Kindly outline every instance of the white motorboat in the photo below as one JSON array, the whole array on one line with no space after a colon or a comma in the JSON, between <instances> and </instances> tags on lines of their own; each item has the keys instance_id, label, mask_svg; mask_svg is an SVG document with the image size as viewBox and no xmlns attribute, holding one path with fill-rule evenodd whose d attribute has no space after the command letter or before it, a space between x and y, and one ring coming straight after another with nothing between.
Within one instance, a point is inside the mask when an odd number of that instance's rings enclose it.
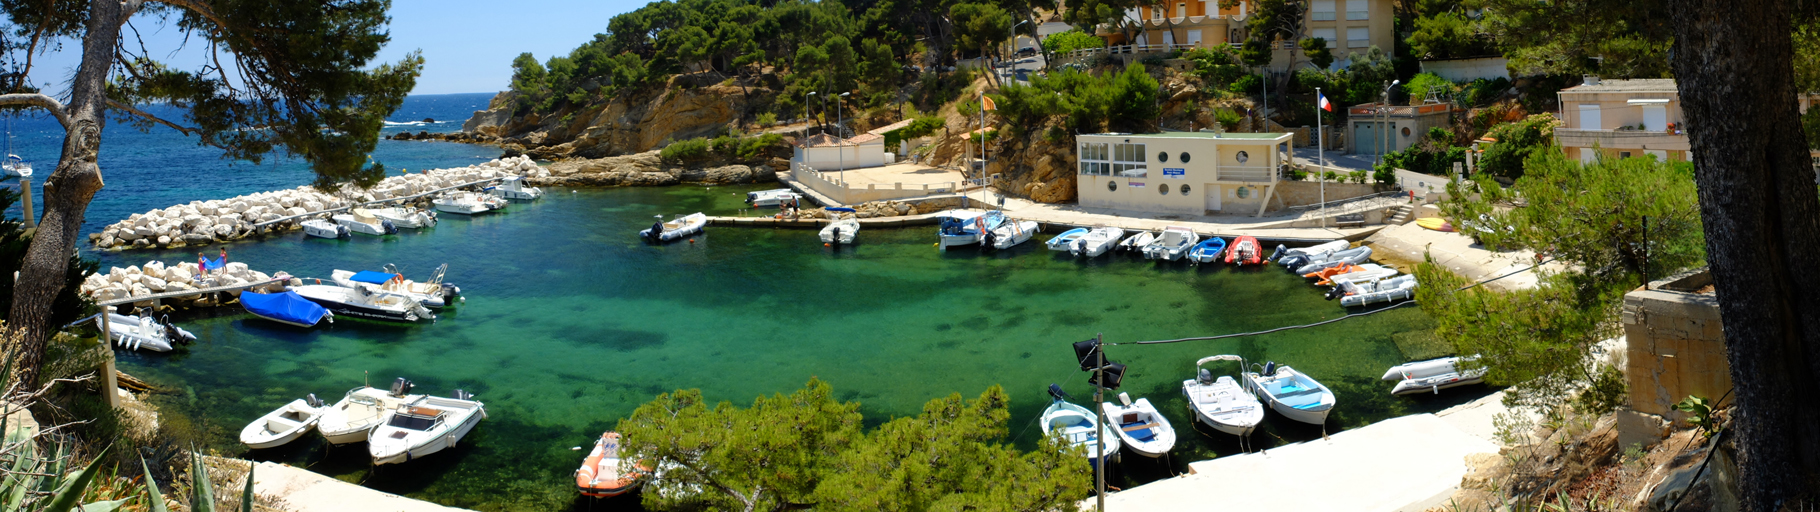
<instances>
[{"instance_id":1,"label":"white motorboat","mask_svg":"<svg viewBox=\"0 0 1820 512\"><path fill-rule=\"evenodd\" d=\"M1200 359L1196 363L1196 377L1183 381L1183 390L1196 417L1203 423L1219 431L1243 437L1253 433L1264 417L1264 407L1255 395L1247 391L1231 376L1221 375L1216 378L1209 370L1199 367L1211 362L1222 361L1237 361L1243 369L1243 359L1235 355L1217 355Z\"/></svg>"},{"instance_id":2,"label":"white motorboat","mask_svg":"<svg viewBox=\"0 0 1820 512\"><path fill-rule=\"evenodd\" d=\"M1259 400L1289 419L1312 424L1324 424L1326 417L1335 405L1335 396L1328 388L1312 378L1287 366L1278 366L1273 362L1267 362L1262 368L1262 372L1246 372L1242 375L1246 389L1255 394Z\"/></svg>"},{"instance_id":3,"label":"white motorboat","mask_svg":"<svg viewBox=\"0 0 1820 512\"><path fill-rule=\"evenodd\" d=\"M1294 248L1288 248L1280 243L1276 248L1269 259L1285 266L1294 266L1302 264L1310 257L1329 253L1345 249L1350 246L1350 242L1345 240L1335 240L1308 247Z\"/></svg>"},{"instance_id":4,"label":"white motorboat","mask_svg":"<svg viewBox=\"0 0 1820 512\"><path fill-rule=\"evenodd\" d=\"M1154 240L1151 244L1144 246L1142 251L1145 258L1172 261L1178 260L1200 241L1200 237L1189 228L1180 226L1169 226L1162 231L1162 235Z\"/></svg>"},{"instance_id":5,"label":"white motorboat","mask_svg":"<svg viewBox=\"0 0 1820 512\"><path fill-rule=\"evenodd\" d=\"M948 247L970 245L979 242L982 234L996 228L1005 221L1001 212L974 212L953 210L941 213L940 218L938 248L945 251Z\"/></svg>"},{"instance_id":6,"label":"white motorboat","mask_svg":"<svg viewBox=\"0 0 1820 512\"><path fill-rule=\"evenodd\" d=\"M707 221L705 214L699 212L677 217L667 222L661 221L661 216L656 217L660 220L654 223L651 227L638 233L641 238L654 243L665 243L688 237L695 234L702 233Z\"/></svg>"},{"instance_id":7,"label":"white motorboat","mask_svg":"<svg viewBox=\"0 0 1820 512\"><path fill-rule=\"evenodd\" d=\"M1326 299L1331 300L1345 295L1350 291L1362 291L1369 287L1375 288L1375 282L1396 277L1399 272L1395 269L1373 264L1358 265L1359 270L1329 277L1326 282L1333 286L1326 294Z\"/></svg>"},{"instance_id":8,"label":"white motorboat","mask_svg":"<svg viewBox=\"0 0 1820 512\"><path fill-rule=\"evenodd\" d=\"M494 210L494 204L487 200L491 199L503 202L497 198L464 191L455 191L434 199L432 203L437 211L466 215L471 215L488 212Z\"/></svg>"},{"instance_id":9,"label":"white motorboat","mask_svg":"<svg viewBox=\"0 0 1820 512\"><path fill-rule=\"evenodd\" d=\"M529 186L523 177L513 176L503 178L499 184L484 189L493 195L504 199L535 200L540 198L545 194L540 188Z\"/></svg>"},{"instance_id":10,"label":"white motorboat","mask_svg":"<svg viewBox=\"0 0 1820 512\"><path fill-rule=\"evenodd\" d=\"M245 427L240 434L240 441L251 449L262 449L280 446L300 438L316 427L325 409L324 404L312 394L303 399L298 399L257 419Z\"/></svg>"},{"instance_id":11,"label":"white motorboat","mask_svg":"<svg viewBox=\"0 0 1820 512\"><path fill-rule=\"evenodd\" d=\"M414 460L454 446L486 416L483 403L474 400L472 395L458 389L452 398L426 396L404 403L387 413L382 423L368 437L369 452L375 465L392 464Z\"/></svg>"},{"instance_id":12,"label":"white motorboat","mask_svg":"<svg viewBox=\"0 0 1820 512\"><path fill-rule=\"evenodd\" d=\"M1068 445L1081 447L1089 461L1097 465L1099 442L1104 441L1104 453L1110 456L1116 456L1120 446L1120 438L1098 422L1100 416L1085 408L1057 398L1041 415L1041 421L1046 432L1059 436Z\"/></svg>"},{"instance_id":13,"label":"white motorboat","mask_svg":"<svg viewBox=\"0 0 1820 512\"><path fill-rule=\"evenodd\" d=\"M334 285L313 284L292 287L291 291L324 307L338 316L347 316L377 320L404 322L416 322L420 320L436 320L435 314L417 300L402 293L395 293L364 287L346 287Z\"/></svg>"},{"instance_id":14,"label":"white motorboat","mask_svg":"<svg viewBox=\"0 0 1820 512\"><path fill-rule=\"evenodd\" d=\"M1357 307L1382 302L1386 303L1413 298L1418 283L1415 275L1402 275L1386 279L1382 279L1362 284L1351 281L1341 281L1335 282L1346 295L1339 298L1343 307Z\"/></svg>"},{"instance_id":15,"label":"white motorboat","mask_svg":"<svg viewBox=\"0 0 1820 512\"><path fill-rule=\"evenodd\" d=\"M306 235L310 236L333 239L346 238L350 238L352 231L347 227L325 219L309 219L301 222L300 224Z\"/></svg>"},{"instance_id":16,"label":"white motorboat","mask_svg":"<svg viewBox=\"0 0 1820 512\"><path fill-rule=\"evenodd\" d=\"M352 288L358 286L371 288L373 292L399 294L416 300L427 308L440 309L452 304L459 298L460 287L442 282L448 268L446 263L436 269L429 280L422 282L412 281L404 278L393 265L387 264L384 271L360 271L332 270L332 279L337 285Z\"/></svg>"},{"instance_id":17,"label":"white motorboat","mask_svg":"<svg viewBox=\"0 0 1820 512\"><path fill-rule=\"evenodd\" d=\"M434 226L438 220L434 211L407 207L388 207L386 208L364 209L353 209L352 211L358 214L363 214L388 221L397 227L414 229Z\"/></svg>"},{"instance_id":18,"label":"white motorboat","mask_svg":"<svg viewBox=\"0 0 1820 512\"><path fill-rule=\"evenodd\" d=\"M1143 456L1154 458L1160 457L1172 449L1176 439L1175 431L1166 418L1145 398L1139 398L1134 403L1126 393L1121 392L1118 396L1120 404L1106 403L1100 404L1107 420L1119 427L1115 432L1126 447Z\"/></svg>"},{"instance_id":19,"label":"white motorboat","mask_svg":"<svg viewBox=\"0 0 1820 512\"><path fill-rule=\"evenodd\" d=\"M1333 252L1310 260L1304 264L1293 268L1292 272L1298 275L1304 275L1335 266L1349 264L1361 264L1368 260L1374 250L1368 246L1360 247Z\"/></svg>"},{"instance_id":20,"label":"white motorboat","mask_svg":"<svg viewBox=\"0 0 1820 512\"><path fill-rule=\"evenodd\" d=\"M746 203L754 207L773 207L798 201L802 197L789 188L747 192Z\"/></svg>"},{"instance_id":21,"label":"white motorboat","mask_svg":"<svg viewBox=\"0 0 1820 512\"><path fill-rule=\"evenodd\" d=\"M364 209L352 209L347 213L336 214L331 217L336 224L346 227L353 232L379 236L398 234L398 228L389 221L371 215Z\"/></svg>"},{"instance_id":22,"label":"white motorboat","mask_svg":"<svg viewBox=\"0 0 1820 512\"><path fill-rule=\"evenodd\" d=\"M1036 232L1040 230L1040 225L1034 221L1019 221L1007 219L996 227L986 232L981 243L982 248L989 247L996 250L1008 249L1031 239Z\"/></svg>"},{"instance_id":23,"label":"white motorboat","mask_svg":"<svg viewBox=\"0 0 1820 512\"><path fill-rule=\"evenodd\" d=\"M848 218L843 218L831 222L820 230L819 237L824 244L853 244L861 225L856 219Z\"/></svg>"},{"instance_id":24,"label":"white motorboat","mask_svg":"<svg viewBox=\"0 0 1820 512\"><path fill-rule=\"evenodd\" d=\"M1119 242L1124 234L1124 229L1113 227L1096 227L1075 241L1069 249L1072 255L1093 258L1112 250Z\"/></svg>"},{"instance_id":25,"label":"white motorboat","mask_svg":"<svg viewBox=\"0 0 1820 512\"><path fill-rule=\"evenodd\" d=\"M1140 251L1152 243L1159 237L1159 233L1144 231L1140 231L1120 241L1116 248L1117 250L1126 251Z\"/></svg>"},{"instance_id":26,"label":"white motorboat","mask_svg":"<svg viewBox=\"0 0 1820 512\"><path fill-rule=\"evenodd\" d=\"M138 316L107 313L107 323L108 337L118 346L126 349L165 352L172 350L174 344L187 344L197 339L193 334L170 323L168 317L155 321L148 315ZM98 330L102 325L101 316L97 313L94 317Z\"/></svg>"},{"instance_id":27,"label":"white motorboat","mask_svg":"<svg viewBox=\"0 0 1820 512\"><path fill-rule=\"evenodd\" d=\"M1392 391L1392 395L1402 395L1426 392L1438 393L1439 390L1483 382L1487 369L1483 367L1462 371L1456 367L1462 359L1476 359L1476 355L1466 357L1448 357L1424 361L1407 363L1393 367L1384 374L1383 380L1398 381Z\"/></svg>"},{"instance_id":28,"label":"white motorboat","mask_svg":"<svg viewBox=\"0 0 1820 512\"><path fill-rule=\"evenodd\" d=\"M1086 228L1074 228L1057 235L1045 242L1046 247L1052 251L1073 251L1075 243L1091 231Z\"/></svg>"},{"instance_id":29,"label":"white motorboat","mask_svg":"<svg viewBox=\"0 0 1820 512\"><path fill-rule=\"evenodd\" d=\"M416 400L422 395L410 395L411 383L403 378L395 380L390 391L364 386L349 391L339 402L323 410L317 429L331 446L366 441L371 430L381 422L385 413L404 403Z\"/></svg>"}]
</instances>

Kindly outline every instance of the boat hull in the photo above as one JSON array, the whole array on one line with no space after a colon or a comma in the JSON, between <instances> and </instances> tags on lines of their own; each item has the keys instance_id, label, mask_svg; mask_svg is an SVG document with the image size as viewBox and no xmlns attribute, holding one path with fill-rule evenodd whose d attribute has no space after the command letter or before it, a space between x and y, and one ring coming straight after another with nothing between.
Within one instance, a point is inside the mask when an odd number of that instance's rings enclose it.
<instances>
[{"instance_id":1,"label":"boat hull","mask_svg":"<svg viewBox=\"0 0 1820 512\"><path fill-rule=\"evenodd\" d=\"M427 441L398 452L385 454L375 453L376 449L369 450L374 465L396 464L406 462L427 456L458 445L459 441L473 429L484 416L483 406L470 414L460 423L452 428L445 434L433 437Z\"/></svg>"},{"instance_id":2,"label":"boat hull","mask_svg":"<svg viewBox=\"0 0 1820 512\"><path fill-rule=\"evenodd\" d=\"M1073 247L1077 241L1090 232L1085 228L1075 228L1062 233L1044 243L1050 251L1073 251Z\"/></svg>"},{"instance_id":3,"label":"boat hull","mask_svg":"<svg viewBox=\"0 0 1820 512\"><path fill-rule=\"evenodd\" d=\"M314 429L321 416L321 409L309 406L304 400L295 400L286 406L261 417L243 429L239 436L242 443L252 449L262 449L278 447L299 439ZM303 416L303 421L293 420L294 416ZM286 427L281 430L272 430L274 426Z\"/></svg>"},{"instance_id":4,"label":"boat hull","mask_svg":"<svg viewBox=\"0 0 1820 512\"><path fill-rule=\"evenodd\" d=\"M1153 458L1161 457L1172 449L1176 440L1174 428L1151 404L1146 398L1140 398L1129 406L1107 403L1101 404L1105 419L1119 426L1114 431L1125 448L1142 456ZM1147 439L1137 437L1133 432L1147 432L1151 436Z\"/></svg>"},{"instance_id":5,"label":"boat hull","mask_svg":"<svg viewBox=\"0 0 1820 512\"><path fill-rule=\"evenodd\" d=\"M410 323L425 319L434 319L432 315L428 317L421 315L411 307L405 306L396 308L362 304L305 286L294 288L303 297L322 306L336 315L377 320ZM326 285L315 285L336 288L341 287ZM348 287L343 290L354 290Z\"/></svg>"}]
</instances>

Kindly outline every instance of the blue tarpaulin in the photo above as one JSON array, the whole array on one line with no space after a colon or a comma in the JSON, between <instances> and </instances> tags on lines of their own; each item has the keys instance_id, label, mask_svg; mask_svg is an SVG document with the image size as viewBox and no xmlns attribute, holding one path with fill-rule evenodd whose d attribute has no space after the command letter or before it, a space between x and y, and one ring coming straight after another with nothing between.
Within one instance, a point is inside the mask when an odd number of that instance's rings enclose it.
<instances>
[{"instance_id":1,"label":"blue tarpaulin","mask_svg":"<svg viewBox=\"0 0 1820 512\"><path fill-rule=\"evenodd\" d=\"M204 257L202 262L200 263L202 271L206 272L221 269L225 267L225 257L211 259Z\"/></svg>"},{"instance_id":2,"label":"blue tarpaulin","mask_svg":"<svg viewBox=\"0 0 1820 512\"><path fill-rule=\"evenodd\" d=\"M374 271L361 271L350 277L351 281L374 284L383 284L399 276L399 274Z\"/></svg>"},{"instance_id":3,"label":"blue tarpaulin","mask_svg":"<svg viewBox=\"0 0 1820 512\"><path fill-rule=\"evenodd\" d=\"M294 292L287 292L264 294L247 292L240 295L239 300L247 311L263 318L294 325L313 326L329 314L326 309Z\"/></svg>"}]
</instances>

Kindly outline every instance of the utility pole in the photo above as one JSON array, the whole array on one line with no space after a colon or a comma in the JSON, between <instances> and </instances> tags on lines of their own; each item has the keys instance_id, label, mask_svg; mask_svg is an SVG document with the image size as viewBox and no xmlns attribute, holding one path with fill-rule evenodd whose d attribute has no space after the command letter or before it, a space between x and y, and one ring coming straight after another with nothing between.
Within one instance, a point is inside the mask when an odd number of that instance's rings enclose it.
<instances>
[{"instance_id":1,"label":"utility pole","mask_svg":"<svg viewBox=\"0 0 1820 512\"><path fill-rule=\"evenodd\" d=\"M837 115L836 136L838 141L837 150L837 156L840 167L840 172L841 180L845 187L844 172L844 154L846 147L844 132L842 125L844 121L844 98L849 96L851 92L843 92L837 96Z\"/></svg>"},{"instance_id":2,"label":"utility pole","mask_svg":"<svg viewBox=\"0 0 1820 512\"><path fill-rule=\"evenodd\" d=\"M1108 467L1106 457L1104 436L1110 429L1107 424L1108 419L1103 415L1103 393L1105 381L1104 372L1106 361L1103 351L1103 332L1096 335L1097 342L1094 350L1097 357L1097 366L1095 370L1095 406L1092 413L1100 418L1096 423L1099 429L1094 433L1097 447L1096 474L1096 488L1097 512L1105 512L1105 502L1104 498L1106 486L1105 475Z\"/></svg>"}]
</instances>

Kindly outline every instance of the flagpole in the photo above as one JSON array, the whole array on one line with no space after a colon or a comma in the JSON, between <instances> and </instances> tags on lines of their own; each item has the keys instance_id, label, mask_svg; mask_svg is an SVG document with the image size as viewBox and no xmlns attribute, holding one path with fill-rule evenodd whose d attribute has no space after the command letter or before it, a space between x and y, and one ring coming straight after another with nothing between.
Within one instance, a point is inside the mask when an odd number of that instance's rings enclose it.
<instances>
[{"instance_id":1,"label":"flagpole","mask_svg":"<svg viewBox=\"0 0 1820 512\"><path fill-rule=\"evenodd\" d=\"M981 134L982 142L981 146L982 162L982 174L989 158L987 154L986 126L984 118L984 113L986 110L984 91L983 85L980 94L980 112Z\"/></svg>"},{"instance_id":2,"label":"flagpole","mask_svg":"<svg viewBox=\"0 0 1820 512\"><path fill-rule=\"evenodd\" d=\"M1317 102L1316 106L1317 122L1317 152L1319 165L1318 174L1320 181L1321 223L1321 228L1326 229L1325 202L1324 186L1325 182L1324 139L1324 132L1321 118L1322 104L1326 101L1321 93L1321 89L1317 86Z\"/></svg>"}]
</instances>

